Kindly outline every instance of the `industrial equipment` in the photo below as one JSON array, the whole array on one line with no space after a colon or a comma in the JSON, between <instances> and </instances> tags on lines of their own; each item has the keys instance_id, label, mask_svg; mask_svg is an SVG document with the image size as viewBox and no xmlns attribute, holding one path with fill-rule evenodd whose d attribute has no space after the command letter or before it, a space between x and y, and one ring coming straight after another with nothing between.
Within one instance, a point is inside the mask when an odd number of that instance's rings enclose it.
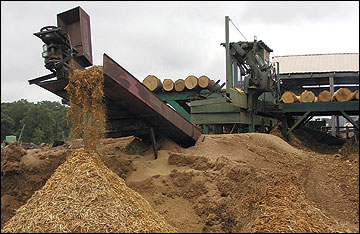
<instances>
[{"instance_id":1,"label":"industrial equipment","mask_svg":"<svg viewBox=\"0 0 360 234\"><path fill-rule=\"evenodd\" d=\"M273 65L270 61L270 54L272 50L262 40L229 42L229 17L225 16L225 43L220 44L226 48L226 83L219 85L220 79L205 89L184 90L183 92L163 92L153 93L137 79L107 55L103 54L104 84L104 99L107 109L107 131L108 137L118 137L134 135L146 140L151 140L156 157L157 156L156 137L166 136L181 145L187 147L195 144L201 134L218 133L253 132L269 132L278 122L282 122L283 133L285 137L296 127L307 122L314 116L321 115L341 114L358 129L358 124L351 119L349 115L358 115L359 111L358 102L340 103L298 103L288 104L279 102L281 82L279 78L279 64ZM84 69L92 64L92 56L90 26L90 18L83 9L77 7L57 15L57 26L43 27L39 32L34 34L44 42L43 55L45 66L52 74L30 80L29 84L35 84L52 92L66 100L68 96L64 88L68 82L67 77L71 69ZM221 89L225 84L227 89ZM48 80L55 77L58 79Z\"/></svg>"},{"instance_id":2,"label":"industrial equipment","mask_svg":"<svg viewBox=\"0 0 360 234\"><path fill-rule=\"evenodd\" d=\"M213 132L218 133L251 132L258 131L265 132L271 130L273 126L277 123L279 116L272 112L272 109L278 109L280 93L280 83L278 75L275 68L270 62L269 56L272 51L263 41L257 41L256 38L251 42L247 41L229 42L229 17L225 16L226 42L221 44L226 50L226 88L225 92L220 89L214 90L190 90L185 93L156 93L163 101L167 102L186 117L194 124L202 126L203 133ZM188 106L184 103L187 102Z\"/></svg>"},{"instance_id":3,"label":"industrial equipment","mask_svg":"<svg viewBox=\"0 0 360 234\"><path fill-rule=\"evenodd\" d=\"M53 73L29 81L30 84L36 83L47 80L51 78L64 79L68 76L71 69L83 69L88 66L92 66L92 53L90 27L90 18L85 11L78 7L57 15L57 26L46 26L41 28L40 31L33 34L44 42L42 56L44 59L45 67Z\"/></svg>"},{"instance_id":4,"label":"industrial equipment","mask_svg":"<svg viewBox=\"0 0 360 234\"><path fill-rule=\"evenodd\" d=\"M166 136L184 147L188 147L195 144L201 133L198 129L178 113L168 106L149 90L137 79L108 56L105 53L103 59L104 83L104 102L106 106L107 122L107 137L120 137L132 135L136 136L146 141L151 141L154 150L155 158L157 157L156 137ZM52 73L48 75L34 79L28 81L31 84L35 84L52 92L66 100L69 100L68 95L65 88L68 83L68 76L71 69L84 69L88 66L92 65L92 59L90 29L90 18L82 8L78 7L57 15L58 27L43 27L40 32L33 34L41 39L45 44L43 54L45 65ZM58 78L54 80L48 80L54 77Z\"/></svg>"}]
</instances>

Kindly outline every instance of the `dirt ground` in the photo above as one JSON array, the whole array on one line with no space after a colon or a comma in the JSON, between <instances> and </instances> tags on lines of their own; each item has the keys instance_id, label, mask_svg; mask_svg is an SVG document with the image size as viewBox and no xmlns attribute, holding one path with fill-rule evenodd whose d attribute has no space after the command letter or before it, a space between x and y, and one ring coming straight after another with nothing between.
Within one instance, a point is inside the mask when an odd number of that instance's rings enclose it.
<instances>
[{"instance_id":1,"label":"dirt ground","mask_svg":"<svg viewBox=\"0 0 360 234\"><path fill-rule=\"evenodd\" d=\"M280 136L280 129L275 129L272 134L252 133L217 135L202 135L195 146L186 149L167 139L158 139L158 159L154 159L152 147L133 137L127 137L115 139L103 139L99 150L102 159L109 168L125 180L126 185L143 196L155 210L180 232L350 232L359 232L359 140L358 135L345 142L327 135L312 132L308 129L297 129L286 143ZM42 147L26 150L15 144L10 145L1 153L1 227L14 215L16 210L28 200L35 192L41 188L59 165L63 163L71 151L82 146L82 141L78 140L58 147Z\"/></svg>"}]
</instances>

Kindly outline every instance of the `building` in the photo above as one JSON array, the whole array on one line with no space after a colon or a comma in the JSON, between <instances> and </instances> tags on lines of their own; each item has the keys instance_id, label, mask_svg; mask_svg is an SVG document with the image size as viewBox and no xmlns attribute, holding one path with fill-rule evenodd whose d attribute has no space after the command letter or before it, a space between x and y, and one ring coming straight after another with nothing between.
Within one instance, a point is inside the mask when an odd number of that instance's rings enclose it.
<instances>
[{"instance_id":1,"label":"building","mask_svg":"<svg viewBox=\"0 0 360 234\"><path fill-rule=\"evenodd\" d=\"M305 90L310 90L317 96L322 90L329 90L333 94L340 88L344 87L348 88L352 91L359 90L359 53L333 53L331 54L317 54L299 55L275 56L271 59L273 64L278 66L279 70L281 85L281 93L287 91L291 91L298 95L300 95ZM346 120L341 116L332 116L332 125L332 134L335 135L339 128L345 124Z\"/></svg>"}]
</instances>

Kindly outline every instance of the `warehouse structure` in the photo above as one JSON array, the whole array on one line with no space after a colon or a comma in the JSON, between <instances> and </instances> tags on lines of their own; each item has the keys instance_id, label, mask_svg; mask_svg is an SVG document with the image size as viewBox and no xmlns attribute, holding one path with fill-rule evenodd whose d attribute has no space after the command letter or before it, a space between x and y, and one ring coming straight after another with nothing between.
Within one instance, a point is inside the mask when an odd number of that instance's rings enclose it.
<instances>
[{"instance_id":1,"label":"warehouse structure","mask_svg":"<svg viewBox=\"0 0 360 234\"><path fill-rule=\"evenodd\" d=\"M278 56L273 57L272 61L273 65L278 63L281 83L281 93L287 91L291 91L295 93L300 93L306 90L312 91L315 95L319 95L320 92L324 90L329 90L332 96L339 88L347 87L352 91L359 90L359 53L333 53L331 54L318 54L300 55ZM345 123L345 118L337 116L332 116L330 123L331 123L331 131L334 136Z\"/></svg>"}]
</instances>

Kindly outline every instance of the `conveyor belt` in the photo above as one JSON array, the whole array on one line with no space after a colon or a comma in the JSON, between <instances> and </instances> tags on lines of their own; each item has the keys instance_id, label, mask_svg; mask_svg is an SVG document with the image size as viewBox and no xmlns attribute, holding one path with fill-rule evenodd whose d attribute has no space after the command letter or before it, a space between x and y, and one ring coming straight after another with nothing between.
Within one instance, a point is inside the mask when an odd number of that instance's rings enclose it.
<instances>
[{"instance_id":1,"label":"conveyor belt","mask_svg":"<svg viewBox=\"0 0 360 234\"><path fill-rule=\"evenodd\" d=\"M165 136L182 146L187 147L194 145L201 134L201 132L192 124L170 107L163 102L132 75L104 53L103 59L104 79L104 90L105 102L107 107L108 137L118 137L134 135L148 140L153 133L156 136ZM67 100L68 96L65 89L64 89L68 82L66 79L60 80L52 80L36 82L37 85Z\"/></svg>"},{"instance_id":2,"label":"conveyor belt","mask_svg":"<svg viewBox=\"0 0 360 234\"><path fill-rule=\"evenodd\" d=\"M110 105L114 108L108 108L109 121L112 123L113 129L112 136L125 135L129 131L140 131L148 127L152 127L156 133L166 136L181 145L187 147L195 144L201 133L197 128L174 110L164 103L158 97L145 87L142 83L108 56L105 53L103 57L104 81L104 94L109 99ZM120 122L133 121L134 129L124 129ZM116 104L117 108L114 107Z\"/></svg>"}]
</instances>

